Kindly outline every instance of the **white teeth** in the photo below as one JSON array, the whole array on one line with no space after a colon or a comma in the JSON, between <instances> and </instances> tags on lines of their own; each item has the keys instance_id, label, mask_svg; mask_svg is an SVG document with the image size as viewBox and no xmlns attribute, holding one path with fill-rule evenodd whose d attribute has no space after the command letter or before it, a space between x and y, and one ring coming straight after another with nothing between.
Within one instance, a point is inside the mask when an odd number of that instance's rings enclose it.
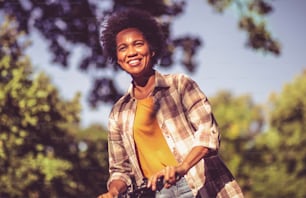
<instances>
[{"instance_id":1,"label":"white teeth","mask_svg":"<svg viewBox=\"0 0 306 198\"><path fill-rule=\"evenodd\" d=\"M136 65L141 61L137 60L132 60L128 62L130 63L128 64L132 65Z\"/></svg>"}]
</instances>

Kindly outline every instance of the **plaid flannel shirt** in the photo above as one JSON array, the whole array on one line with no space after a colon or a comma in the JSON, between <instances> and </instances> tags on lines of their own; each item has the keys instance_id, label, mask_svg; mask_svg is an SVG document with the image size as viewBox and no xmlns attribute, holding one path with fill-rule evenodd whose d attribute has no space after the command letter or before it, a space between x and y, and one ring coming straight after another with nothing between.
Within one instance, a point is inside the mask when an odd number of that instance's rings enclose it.
<instances>
[{"instance_id":1,"label":"plaid flannel shirt","mask_svg":"<svg viewBox=\"0 0 306 198\"><path fill-rule=\"evenodd\" d=\"M229 171L218 164L220 160L216 153L219 148L220 138L220 134L208 100L204 93L199 88L195 81L183 74L173 74L163 75L155 70L155 87L152 94L154 101L154 111L159 125L170 149L178 162L182 162L184 158L193 147L198 146L203 146L208 148L213 155L202 160L192 168L188 172L185 177L194 194L197 194L199 190L203 187L204 183L214 182L216 180L215 175L207 174L207 169L217 170L218 174L222 174L219 179L221 181L225 174L228 177L232 177ZM137 185L140 185L143 180L143 175L137 158L133 136L133 127L136 109L137 100L133 97L131 84L127 93L121 98L117 102L113 107L109 117L109 132L108 136L109 164L110 177L108 183L115 179L120 179L126 182L127 185L131 185L131 177L135 178ZM204 161L211 161L214 167L209 168ZM219 167L223 170L218 171Z\"/></svg>"}]
</instances>

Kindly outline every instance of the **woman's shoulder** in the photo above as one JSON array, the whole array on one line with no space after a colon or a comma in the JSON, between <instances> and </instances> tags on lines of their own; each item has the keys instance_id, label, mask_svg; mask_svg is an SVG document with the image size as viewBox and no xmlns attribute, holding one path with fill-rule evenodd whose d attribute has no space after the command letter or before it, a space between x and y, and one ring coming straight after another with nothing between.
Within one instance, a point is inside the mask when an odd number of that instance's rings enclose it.
<instances>
[{"instance_id":1,"label":"woman's shoulder","mask_svg":"<svg viewBox=\"0 0 306 198\"><path fill-rule=\"evenodd\" d=\"M166 78L173 79L178 78L176 79L185 78L190 78L187 74L181 73L159 73L162 75Z\"/></svg>"},{"instance_id":2,"label":"woman's shoulder","mask_svg":"<svg viewBox=\"0 0 306 198\"><path fill-rule=\"evenodd\" d=\"M163 79L164 77L165 82L168 82L166 83L170 85L173 84L179 84L188 82L193 81L190 76L186 75L188 74L180 73L173 73L163 74L159 73L159 74Z\"/></svg>"}]
</instances>

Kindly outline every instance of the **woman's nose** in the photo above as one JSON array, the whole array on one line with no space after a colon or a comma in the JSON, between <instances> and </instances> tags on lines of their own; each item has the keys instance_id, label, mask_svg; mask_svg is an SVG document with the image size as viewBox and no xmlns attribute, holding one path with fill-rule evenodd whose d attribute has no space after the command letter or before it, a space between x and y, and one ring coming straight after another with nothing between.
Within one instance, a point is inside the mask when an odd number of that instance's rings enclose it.
<instances>
[{"instance_id":1,"label":"woman's nose","mask_svg":"<svg viewBox=\"0 0 306 198\"><path fill-rule=\"evenodd\" d=\"M132 46L131 45L128 49L127 55L129 56L133 56L137 55L137 50Z\"/></svg>"}]
</instances>

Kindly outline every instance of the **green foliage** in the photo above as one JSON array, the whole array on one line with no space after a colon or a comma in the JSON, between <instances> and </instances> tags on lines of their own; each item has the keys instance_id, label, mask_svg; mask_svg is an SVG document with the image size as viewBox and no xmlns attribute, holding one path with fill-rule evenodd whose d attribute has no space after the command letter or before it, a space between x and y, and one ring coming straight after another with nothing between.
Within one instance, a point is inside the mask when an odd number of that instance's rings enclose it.
<instances>
[{"instance_id":1,"label":"green foliage","mask_svg":"<svg viewBox=\"0 0 306 198\"><path fill-rule=\"evenodd\" d=\"M212 99L215 115L220 125L222 137L221 150L220 152L223 158L236 177L239 183L242 187L246 197L259 197L263 198L280 197L306 197L306 191L304 187L306 181L306 153L304 147L306 143L306 137L304 133L306 126L306 70L299 76L289 84L285 85L281 93L272 95L268 106L269 110L264 111L263 107L254 104L248 96L240 96L235 98L228 92L220 92ZM269 122L265 124L264 113L266 111ZM267 131L263 131L263 125Z\"/></svg>"},{"instance_id":2,"label":"green foliage","mask_svg":"<svg viewBox=\"0 0 306 198\"><path fill-rule=\"evenodd\" d=\"M306 103L305 99L306 91L306 71L289 83L285 86L280 94L275 94L271 96L269 117L270 125L267 131L261 134L256 138L256 142L253 148L253 152L257 154L256 161L249 161L248 166L252 166L252 171L250 171L249 176L251 178L252 188L252 193L253 197L306 197L306 191L305 187L306 179L306 153L304 147L306 143L306 137L304 133L306 126Z\"/></svg>"},{"instance_id":3,"label":"green foliage","mask_svg":"<svg viewBox=\"0 0 306 198\"><path fill-rule=\"evenodd\" d=\"M70 130L67 132L72 135L75 139L76 144L71 148L71 152L77 157L73 161L74 165L74 169L72 173L71 173L77 182L78 183L79 193L75 193L75 195L82 195L82 197L95 197L99 194L106 191L106 183L109 176L108 169L108 161L107 138L107 134L105 128L98 124L93 124L87 128L81 129L75 126L70 126Z\"/></svg>"},{"instance_id":4,"label":"green foliage","mask_svg":"<svg viewBox=\"0 0 306 198\"><path fill-rule=\"evenodd\" d=\"M94 197L105 188L107 168L107 155L105 130L101 127L93 126L84 132L79 127L80 113L81 107L79 102L80 94L76 94L72 100L66 101L61 98L57 90L51 83L49 78L44 74L33 74L30 61L23 53L27 43L19 43L22 38L13 21L8 18L0 28L0 43L2 47L0 53L0 168L0 197L78 197Z\"/></svg>"},{"instance_id":5,"label":"green foliage","mask_svg":"<svg viewBox=\"0 0 306 198\"><path fill-rule=\"evenodd\" d=\"M53 179L58 178L65 177L65 172L70 169L72 165L65 159L57 159L52 156L53 151L52 147L52 143L56 142L59 137L64 136L64 133L58 125L61 123L78 121L78 109L66 102L62 101L58 96L57 90L50 84L49 80L45 75L41 74L32 80L31 77L31 66L28 59L21 53L22 50L17 41L19 36L15 28L9 26L10 22L8 20L1 29L1 44L6 47L1 49L0 71L1 75L0 88L1 92L0 99L0 118L1 122L0 147L0 164L1 169L0 174L0 195L10 195L13 197L22 197L34 190L39 190L42 181L43 186L47 187ZM10 47L10 45L14 46L19 52L13 51L14 47ZM71 103L78 103L77 98ZM4 40L10 36L10 40ZM53 124L49 125L52 120ZM47 130L52 128L54 130Z\"/></svg>"}]
</instances>

